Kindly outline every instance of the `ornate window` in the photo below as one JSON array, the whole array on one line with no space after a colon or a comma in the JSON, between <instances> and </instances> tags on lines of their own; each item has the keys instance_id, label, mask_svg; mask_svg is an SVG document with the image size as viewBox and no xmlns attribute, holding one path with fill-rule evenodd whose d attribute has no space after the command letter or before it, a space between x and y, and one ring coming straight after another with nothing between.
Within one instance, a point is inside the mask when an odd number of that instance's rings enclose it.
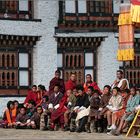
<instances>
[{"instance_id":1,"label":"ornate window","mask_svg":"<svg viewBox=\"0 0 140 140\"><path fill-rule=\"evenodd\" d=\"M111 7L113 6L109 4L111 4L110 0L96 0L94 1L89 1L89 9L90 13L111 13L112 11Z\"/></svg>"},{"instance_id":2,"label":"ornate window","mask_svg":"<svg viewBox=\"0 0 140 140\"><path fill-rule=\"evenodd\" d=\"M32 5L33 1L29 0L2 0L4 1L0 1L0 18L6 18L19 19L17 18L22 19L31 19L32 17Z\"/></svg>"},{"instance_id":3,"label":"ornate window","mask_svg":"<svg viewBox=\"0 0 140 140\"><path fill-rule=\"evenodd\" d=\"M103 39L104 38L98 37L100 38L94 38L86 37L88 38L80 37L69 37L63 38L59 37L61 38L57 38L58 42L58 46L57 65L58 67L61 71L64 79L66 82L69 78L71 73L73 72L76 74L77 84L81 84L84 83L85 79L84 79L86 74L90 74L92 75L94 80L96 80L96 50L99 45L100 47L100 44Z\"/></svg>"},{"instance_id":4,"label":"ornate window","mask_svg":"<svg viewBox=\"0 0 140 140\"><path fill-rule=\"evenodd\" d=\"M122 68L123 69L125 73L125 77L129 80L130 84L130 86L136 86L140 88L140 39L138 38L136 38L135 41L135 59L136 60L132 61L125 62Z\"/></svg>"},{"instance_id":5,"label":"ornate window","mask_svg":"<svg viewBox=\"0 0 140 140\"><path fill-rule=\"evenodd\" d=\"M32 83L32 51L33 47L36 43L37 40L38 42L39 37L35 36L25 36L5 35L0 35L0 79L0 96L17 96L26 95L27 92L30 87L31 87Z\"/></svg>"}]
</instances>

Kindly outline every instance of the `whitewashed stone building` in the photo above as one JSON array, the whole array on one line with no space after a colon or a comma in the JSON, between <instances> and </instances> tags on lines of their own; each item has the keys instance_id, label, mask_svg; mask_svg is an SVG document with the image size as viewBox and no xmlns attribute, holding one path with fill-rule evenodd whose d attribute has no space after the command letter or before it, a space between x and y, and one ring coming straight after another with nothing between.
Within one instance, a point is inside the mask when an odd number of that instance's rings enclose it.
<instances>
[{"instance_id":1,"label":"whitewashed stone building","mask_svg":"<svg viewBox=\"0 0 140 140\"><path fill-rule=\"evenodd\" d=\"M48 87L50 79L54 76L54 71L58 68L62 71L62 75L66 82L71 72L76 72L77 78L77 83L83 83L85 75L88 73L92 74L94 80L98 83L101 89L106 84L110 84L115 80L116 71L121 67L124 71L126 76L130 81L132 83L140 84L140 72L138 68L140 67L140 55L137 53L135 62L122 63L117 61L116 57L118 44L118 29L117 24L120 2L129 2L129 0L57 0L18 0L14 1L0 1L0 97L0 101L1 105L0 112L1 113L8 100L13 100L15 99L23 101L28 89L34 84L42 84ZM136 50L138 50L140 41L138 33L135 40Z\"/></svg>"}]
</instances>

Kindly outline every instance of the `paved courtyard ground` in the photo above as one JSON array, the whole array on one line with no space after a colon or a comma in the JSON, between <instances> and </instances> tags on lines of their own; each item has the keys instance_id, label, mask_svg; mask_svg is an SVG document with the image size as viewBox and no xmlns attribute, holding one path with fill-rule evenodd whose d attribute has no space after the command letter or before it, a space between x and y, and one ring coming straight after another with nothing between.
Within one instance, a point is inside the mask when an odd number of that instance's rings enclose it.
<instances>
[{"instance_id":1,"label":"paved courtyard ground","mask_svg":"<svg viewBox=\"0 0 140 140\"><path fill-rule=\"evenodd\" d=\"M87 134L89 133L83 133L77 134L79 133L74 133L59 131L48 131L32 130L23 130L7 129L0 129L0 140L98 140L127 140L125 139L133 140L137 140L139 139L135 137L131 138L133 137L117 136L112 136L105 134L93 133Z\"/></svg>"}]
</instances>

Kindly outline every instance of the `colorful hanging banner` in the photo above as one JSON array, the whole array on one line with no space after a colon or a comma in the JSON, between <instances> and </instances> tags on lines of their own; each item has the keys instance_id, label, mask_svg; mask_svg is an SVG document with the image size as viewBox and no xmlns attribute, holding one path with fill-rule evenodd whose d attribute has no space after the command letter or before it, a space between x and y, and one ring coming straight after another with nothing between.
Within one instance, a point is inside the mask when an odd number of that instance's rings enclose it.
<instances>
[{"instance_id":1,"label":"colorful hanging banner","mask_svg":"<svg viewBox=\"0 0 140 140\"><path fill-rule=\"evenodd\" d=\"M127 61L134 60L134 27L132 21L130 10L131 5L129 4L121 4L120 9L120 13L118 22L119 28L119 46L117 54L117 57L118 61Z\"/></svg>"}]
</instances>

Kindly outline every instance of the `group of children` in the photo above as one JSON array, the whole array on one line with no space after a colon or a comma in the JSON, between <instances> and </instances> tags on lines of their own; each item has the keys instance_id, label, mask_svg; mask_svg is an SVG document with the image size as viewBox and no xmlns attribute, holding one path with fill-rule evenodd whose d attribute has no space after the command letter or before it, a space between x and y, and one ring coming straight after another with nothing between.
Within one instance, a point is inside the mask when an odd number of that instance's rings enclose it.
<instances>
[{"instance_id":1,"label":"group of children","mask_svg":"<svg viewBox=\"0 0 140 140\"><path fill-rule=\"evenodd\" d=\"M26 129L30 129L51 130L51 131L60 129L64 131L77 132L96 132L100 133L105 132L115 135L118 135L126 129L130 124L133 120L136 112L140 105L140 95L139 90L132 86L130 89L125 88L123 91L120 87L115 86L112 88L108 85L104 86L103 91L100 90L96 82L93 82L90 74L86 75L86 83L82 85L76 85L75 74L71 74L70 80L65 84L60 77L60 72L57 70L55 73L55 77L51 80L49 90L50 88L52 92L46 91L45 86L41 85L37 86L33 85L31 90L29 91L27 96L23 104L19 104L18 101L9 101L7 104L7 108L4 113L3 119L1 122L1 127L7 128Z\"/></svg>"}]
</instances>

